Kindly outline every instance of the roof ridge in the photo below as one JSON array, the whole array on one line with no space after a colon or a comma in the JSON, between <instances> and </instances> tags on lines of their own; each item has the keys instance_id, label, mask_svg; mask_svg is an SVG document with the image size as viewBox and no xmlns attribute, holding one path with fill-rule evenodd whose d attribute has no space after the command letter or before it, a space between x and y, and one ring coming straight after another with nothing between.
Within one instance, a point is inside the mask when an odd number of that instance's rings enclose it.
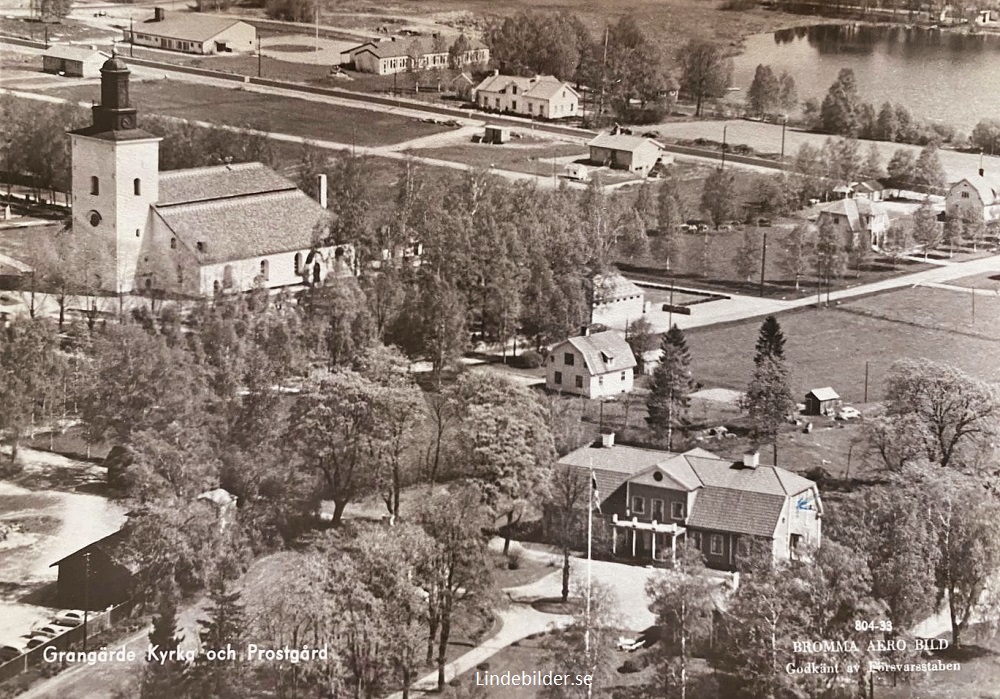
<instances>
[{"instance_id":1,"label":"roof ridge","mask_svg":"<svg viewBox=\"0 0 1000 699\"><path fill-rule=\"evenodd\" d=\"M300 195L307 196L295 187L285 189L257 192L221 197L216 197L208 200L188 202L180 202L172 204L159 204L153 205L158 209L170 209L171 213L182 212L192 212L224 208L244 204L246 199L271 200L279 200L294 197Z\"/></svg>"},{"instance_id":2,"label":"roof ridge","mask_svg":"<svg viewBox=\"0 0 1000 699\"><path fill-rule=\"evenodd\" d=\"M240 171L244 170L265 168L266 167L261 161L249 161L240 163L228 163L190 168L162 171L159 175L159 180L170 179L175 179L181 176L199 173L206 173L222 169L226 169L230 171Z\"/></svg>"}]
</instances>

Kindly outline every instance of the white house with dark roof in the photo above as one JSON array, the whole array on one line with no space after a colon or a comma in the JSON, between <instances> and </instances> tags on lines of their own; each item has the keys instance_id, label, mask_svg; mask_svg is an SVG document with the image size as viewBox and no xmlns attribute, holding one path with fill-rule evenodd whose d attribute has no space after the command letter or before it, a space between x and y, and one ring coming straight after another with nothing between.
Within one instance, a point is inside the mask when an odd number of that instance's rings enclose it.
<instances>
[{"instance_id":1,"label":"white house with dark roof","mask_svg":"<svg viewBox=\"0 0 1000 699\"><path fill-rule=\"evenodd\" d=\"M636 361L630 347L619 332L609 330L570 338L553 347L546 363L546 385L549 390L564 392L591 398L613 397L632 390Z\"/></svg>"},{"instance_id":2,"label":"white house with dark roof","mask_svg":"<svg viewBox=\"0 0 1000 699\"><path fill-rule=\"evenodd\" d=\"M529 78L525 77L502 75L496 70L476 87L474 100L477 106L488 111L505 112L548 119L557 119L579 116L579 94L568 84L552 76L541 75Z\"/></svg>"},{"instance_id":3,"label":"white house with dark roof","mask_svg":"<svg viewBox=\"0 0 1000 699\"><path fill-rule=\"evenodd\" d=\"M989 223L1000 220L1000 195L998 186L984 176L984 172L981 168L977 175L964 178L952 185L947 194L945 204L946 215L951 218L960 218L967 221L977 220Z\"/></svg>"},{"instance_id":4,"label":"white house with dark roof","mask_svg":"<svg viewBox=\"0 0 1000 699\"><path fill-rule=\"evenodd\" d=\"M490 52L486 45L477 39L469 39L467 49L459 56L451 57L450 44L438 37L430 38L417 37L410 39L392 39L384 41L370 41L347 50L340 55L342 63L353 64L357 71L384 75L419 70L436 70L450 68L462 68L472 65L483 65L489 61Z\"/></svg>"},{"instance_id":5,"label":"white house with dark roof","mask_svg":"<svg viewBox=\"0 0 1000 699\"><path fill-rule=\"evenodd\" d=\"M125 40L137 45L188 53L205 55L236 52L251 52L257 49L257 32L254 26L237 19L218 16L206 13L179 13L167 15L162 8L155 8L153 18L125 30Z\"/></svg>"},{"instance_id":6,"label":"white house with dark roof","mask_svg":"<svg viewBox=\"0 0 1000 699\"><path fill-rule=\"evenodd\" d=\"M260 163L217 166L159 173L159 138L138 128L136 109L129 104L129 69L119 58L112 58L102 66L101 104L93 107L93 125L71 132L73 217L72 234L86 237L91 259L79 263L92 266L94 286L116 293L157 290L199 297L222 292L320 283L330 274L345 275L353 273L353 251L350 245L327 245L327 211L292 183Z\"/></svg>"},{"instance_id":7,"label":"white house with dark roof","mask_svg":"<svg viewBox=\"0 0 1000 699\"><path fill-rule=\"evenodd\" d=\"M889 219L887 210L881 203L865 198L849 197L828 203L820 209L816 225L821 226L827 223L840 233L846 246L852 247L866 243L876 250L881 249L884 243L885 235L889 228Z\"/></svg>"},{"instance_id":8,"label":"white house with dark roof","mask_svg":"<svg viewBox=\"0 0 1000 699\"><path fill-rule=\"evenodd\" d=\"M593 274L588 285L588 299L590 306L590 323L623 330L632 322L641 317L645 310L644 292L640 287L616 272Z\"/></svg>"},{"instance_id":9,"label":"white house with dark roof","mask_svg":"<svg viewBox=\"0 0 1000 699\"><path fill-rule=\"evenodd\" d=\"M43 72L60 74L71 77L94 78L100 76L100 67L111 55L91 47L85 47L56 44L51 46L43 55Z\"/></svg>"},{"instance_id":10,"label":"white house with dark roof","mask_svg":"<svg viewBox=\"0 0 1000 699\"><path fill-rule=\"evenodd\" d=\"M648 561L671 561L679 545L690 540L704 555L709 567L734 569L740 557L761 549L770 551L773 562L803 556L808 549L820 546L823 508L817 483L785 469L759 464L759 454L747 453L741 461L734 462L698 448L680 454L613 444L615 440L606 438L600 442L583 447L561 458L559 464L579 469L583 483L589 483L591 473L597 485L600 514L609 538L607 555Z\"/></svg>"}]
</instances>

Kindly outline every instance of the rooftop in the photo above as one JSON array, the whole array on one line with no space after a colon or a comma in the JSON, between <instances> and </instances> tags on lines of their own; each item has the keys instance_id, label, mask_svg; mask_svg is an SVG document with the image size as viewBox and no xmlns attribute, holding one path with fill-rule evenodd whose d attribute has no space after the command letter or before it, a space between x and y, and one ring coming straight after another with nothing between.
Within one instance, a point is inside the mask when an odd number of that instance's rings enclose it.
<instances>
[{"instance_id":1,"label":"rooftop","mask_svg":"<svg viewBox=\"0 0 1000 699\"><path fill-rule=\"evenodd\" d=\"M180 13L168 15L161 21L150 20L134 25L134 32L169 38L195 42L202 42L207 41L229 28L242 22L238 19L226 18L204 13Z\"/></svg>"},{"instance_id":2,"label":"rooftop","mask_svg":"<svg viewBox=\"0 0 1000 699\"><path fill-rule=\"evenodd\" d=\"M55 44L46 50L44 56L70 60L78 60L83 61L91 59L95 56L110 57L110 54L88 46L76 46L59 44Z\"/></svg>"},{"instance_id":3,"label":"rooftop","mask_svg":"<svg viewBox=\"0 0 1000 699\"><path fill-rule=\"evenodd\" d=\"M159 196L158 205L163 206L181 203L192 203L230 197L281 191L289 191L297 189L294 184L273 170L258 162L252 162L161 172L159 180Z\"/></svg>"},{"instance_id":4,"label":"rooftop","mask_svg":"<svg viewBox=\"0 0 1000 699\"><path fill-rule=\"evenodd\" d=\"M592 147L598 147L631 152L648 143L662 149L661 145L652 139L644 137L624 134L601 133L587 144Z\"/></svg>"},{"instance_id":5,"label":"rooftop","mask_svg":"<svg viewBox=\"0 0 1000 699\"><path fill-rule=\"evenodd\" d=\"M821 388L813 389L805 395L812 395L818 400L822 401L833 400L838 400L840 397L832 387L825 387Z\"/></svg>"},{"instance_id":6,"label":"rooftop","mask_svg":"<svg viewBox=\"0 0 1000 699\"><path fill-rule=\"evenodd\" d=\"M636 366L636 361L630 347L621 334L616 331L609 330L593 334L573 337L566 341L578 350L582 355L587 368L591 375L598 375L616 371L623 371Z\"/></svg>"}]
</instances>

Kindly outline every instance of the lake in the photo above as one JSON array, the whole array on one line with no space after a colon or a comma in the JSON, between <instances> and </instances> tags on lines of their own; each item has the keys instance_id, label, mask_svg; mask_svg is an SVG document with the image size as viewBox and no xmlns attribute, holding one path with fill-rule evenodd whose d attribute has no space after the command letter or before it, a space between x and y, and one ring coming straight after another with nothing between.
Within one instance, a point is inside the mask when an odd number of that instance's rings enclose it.
<instances>
[{"instance_id":1,"label":"lake","mask_svg":"<svg viewBox=\"0 0 1000 699\"><path fill-rule=\"evenodd\" d=\"M734 59L734 86L741 89L733 95L745 95L758 64L770 64L776 73L787 70L795 79L801 101L809 97L822 98L842 67L854 69L862 98L873 103L876 109L886 100L905 105L916 117L955 125L968 133L981 118L1000 118L1000 35L968 34L952 31L927 30L900 26L848 24L803 27L747 37L744 53Z\"/></svg>"}]
</instances>

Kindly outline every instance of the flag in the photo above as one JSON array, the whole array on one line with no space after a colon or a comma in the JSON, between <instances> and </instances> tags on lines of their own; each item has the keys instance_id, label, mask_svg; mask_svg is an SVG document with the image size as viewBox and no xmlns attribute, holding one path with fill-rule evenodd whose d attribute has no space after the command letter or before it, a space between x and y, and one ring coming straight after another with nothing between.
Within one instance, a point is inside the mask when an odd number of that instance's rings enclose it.
<instances>
[{"instance_id":1,"label":"flag","mask_svg":"<svg viewBox=\"0 0 1000 699\"><path fill-rule=\"evenodd\" d=\"M591 473L591 480L592 502L592 508L601 513L601 509L600 505L601 501L597 483L596 476L592 470Z\"/></svg>"}]
</instances>

